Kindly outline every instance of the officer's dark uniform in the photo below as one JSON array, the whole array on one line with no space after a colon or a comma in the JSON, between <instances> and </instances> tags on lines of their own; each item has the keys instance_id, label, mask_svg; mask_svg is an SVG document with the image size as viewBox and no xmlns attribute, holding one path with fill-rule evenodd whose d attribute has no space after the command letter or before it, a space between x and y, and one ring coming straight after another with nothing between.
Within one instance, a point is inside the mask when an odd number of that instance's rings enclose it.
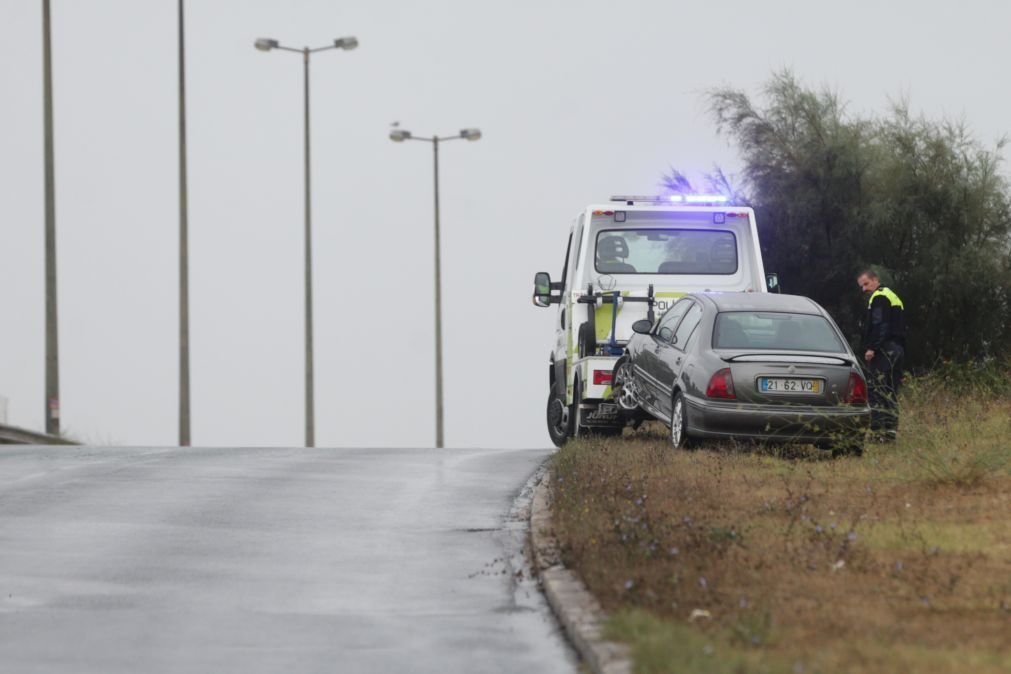
<instances>
[{"instance_id":1,"label":"officer's dark uniform","mask_svg":"<svg viewBox=\"0 0 1011 674\"><path fill-rule=\"evenodd\" d=\"M898 411L897 398L902 379L902 369L905 352L906 328L903 302L893 291L881 286L870 296L864 330L862 354L869 349L874 351L874 358L867 364L870 405L872 410L871 421L871 430L894 438L898 425Z\"/></svg>"}]
</instances>

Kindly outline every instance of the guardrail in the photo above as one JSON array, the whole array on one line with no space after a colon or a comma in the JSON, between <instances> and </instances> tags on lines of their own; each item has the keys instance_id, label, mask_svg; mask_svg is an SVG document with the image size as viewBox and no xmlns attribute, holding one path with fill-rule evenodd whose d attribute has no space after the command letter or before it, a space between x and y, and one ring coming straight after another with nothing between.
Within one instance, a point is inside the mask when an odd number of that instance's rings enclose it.
<instances>
[{"instance_id":1,"label":"guardrail","mask_svg":"<svg viewBox=\"0 0 1011 674\"><path fill-rule=\"evenodd\" d=\"M76 445L77 443L62 437L50 435L3 424L0 424L0 445L5 444L32 445Z\"/></svg>"}]
</instances>

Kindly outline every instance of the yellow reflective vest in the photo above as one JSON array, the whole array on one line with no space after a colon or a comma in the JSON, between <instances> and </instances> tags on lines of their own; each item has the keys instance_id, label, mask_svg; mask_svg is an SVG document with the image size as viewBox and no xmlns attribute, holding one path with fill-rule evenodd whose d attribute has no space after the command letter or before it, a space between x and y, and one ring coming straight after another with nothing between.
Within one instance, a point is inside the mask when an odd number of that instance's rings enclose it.
<instances>
[{"instance_id":1,"label":"yellow reflective vest","mask_svg":"<svg viewBox=\"0 0 1011 674\"><path fill-rule=\"evenodd\" d=\"M904 306L901 300L891 289L884 287L879 287L870 297L868 303L868 307L870 307L876 297L881 296L886 297L892 307L897 307L904 310Z\"/></svg>"}]
</instances>

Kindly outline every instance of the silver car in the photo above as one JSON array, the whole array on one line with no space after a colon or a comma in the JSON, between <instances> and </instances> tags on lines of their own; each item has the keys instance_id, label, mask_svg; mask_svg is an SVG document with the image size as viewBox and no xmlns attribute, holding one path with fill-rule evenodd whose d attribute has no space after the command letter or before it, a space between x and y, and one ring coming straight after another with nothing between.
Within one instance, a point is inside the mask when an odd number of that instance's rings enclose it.
<instances>
[{"instance_id":1,"label":"silver car","mask_svg":"<svg viewBox=\"0 0 1011 674\"><path fill-rule=\"evenodd\" d=\"M615 399L628 416L643 412L668 424L674 446L684 447L699 439L755 439L774 442L812 443L832 449L833 454L861 454L870 418L867 396L867 385L856 358L836 324L822 307L806 297L760 293L696 293L684 296L653 325L643 319L632 326L635 333L614 369Z\"/></svg>"}]
</instances>

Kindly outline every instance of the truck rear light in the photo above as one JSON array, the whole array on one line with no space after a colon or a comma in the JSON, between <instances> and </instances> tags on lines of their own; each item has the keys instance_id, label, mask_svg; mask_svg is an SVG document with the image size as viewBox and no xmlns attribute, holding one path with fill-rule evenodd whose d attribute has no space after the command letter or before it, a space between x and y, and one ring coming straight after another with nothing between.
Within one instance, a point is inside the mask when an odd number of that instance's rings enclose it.
<instances>
[{"instance_id":1,"label":"truck rear light","mask_svg":"<svg viewBox=\"0 0 1011 674\"><path fill-rule=\"evenodd\" d=\"M711 398L736 399L736 395L730 368L725 368L716 372L711 378L707 388L706 395Z\"/></svg>"},{"instance_id":2,"label":"truck rear light","mask_svg":"<svg viewBox=\"0 0 1011 674\"><path fill-rule=\"evenodd\" d=\"M611 385L613 373L609 370L593 370L593 385Z\"/></svg>"},{"instance_id":3,"label":"truck rear light","mask_svg":"<svg viewBox=\"0 0 1011 674\"><path fill-rule=\"evenodd\" d=\"M846 394L843 401L850 404L866 404L868 401L868 395L866 382L862 376L852 371L849 376L849 380Z\"/></svg>"}]
</instances>

